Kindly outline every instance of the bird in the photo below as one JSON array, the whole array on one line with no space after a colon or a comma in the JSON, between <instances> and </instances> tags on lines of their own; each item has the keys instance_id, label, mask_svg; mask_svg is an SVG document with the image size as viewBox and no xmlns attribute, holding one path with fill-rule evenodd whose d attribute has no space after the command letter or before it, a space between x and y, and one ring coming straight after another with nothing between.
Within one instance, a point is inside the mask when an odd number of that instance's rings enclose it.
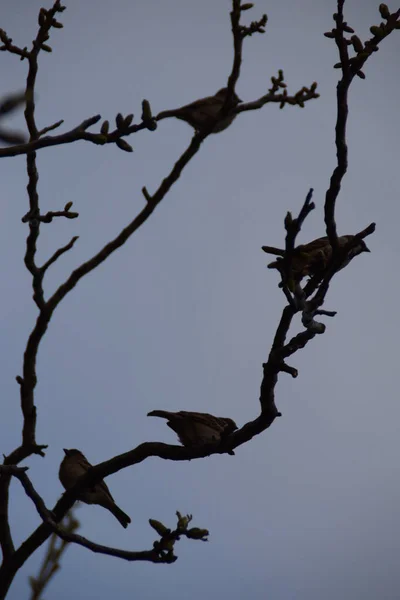
<instances>
[{"instance_id":1,"label":"bird","mask_svg":"<svg viewBox=\"0 0 400 600\"><path fill-rule=\"evenodd\" d=\"M163 111L157 115L156 120L172 117L180 119L186 122L198 131L215 122L215 125L210 133L217 133L226 129L232 122L237 115L231 111L242 101L233 91L232 102L229 112L221 119L218 118L219 113L225 103L227 96L228 88L222 88L213 96L203 98L177 109Z\"/></svg>"},{"instance_id":2,"label":"bird","mask_svg":"<svg viewBox=\"0 0 400 600\"><path fill-rule=\"evenodd\" d=\"M320 274L325 270L332 256L332 248L328 237L322 237L306 244L300 245L295 248L292 255L291 269L293 280L298 283L306 276L312 276ZM364 252L371 252L364 242L361 238L355 245L351 247L337 269L338 271L344 268L356 256ZM353 235L346 235L338 237L339 250L343 248L351 242L356 237ZM281 270L283 266L283 258L279 257L274 261L268 264L268 268ZM262 248L266 253L270 252L271 248L263 246ZM285 254L284 250L275 249L276 253Z\"/></svg>"},{"instance_id":3,"label":"bird","mask_svg":"<svg viewBox=\"0 0 400 600\"><path fill-rule=\"evenodd\" d=\"M210 414L206 413L183 411L173 412L162 410L152 410L148 415L167 419L167 425L177 434L180 441L185 447L198 447L203 445L220 441L238 428L235 422L229 418L216 417Z\"/></svg>"},{"instance_id":4,"label":"bird","mask_svg":"<svg viewBox=\"0 0 400 600\"><path fill-rule=\"evenodd\" d=\"M125 529L132 519L117 506L105 482L103 480L83 490L79 495L77 499L89 504L97 504L109 510L117 519ZM59 478L64 488L67 490L74 486L78 479L89 470L92 466L83 454L78 449L64 449L65 456L61 463L59 471Z\"/></svg>"}]
</instances>

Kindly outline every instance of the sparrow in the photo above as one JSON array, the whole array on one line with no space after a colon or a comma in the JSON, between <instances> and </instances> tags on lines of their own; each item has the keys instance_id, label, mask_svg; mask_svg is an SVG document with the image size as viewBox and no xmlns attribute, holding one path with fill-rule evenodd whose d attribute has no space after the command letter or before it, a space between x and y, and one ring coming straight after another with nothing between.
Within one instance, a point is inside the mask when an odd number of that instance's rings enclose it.
<instances>
[{"instance_id":1,"label":"sparrow","mask_svg":"<svg viewBox=\"0 0 400 600\"><path fill-rule=\"evenodd\" d=\"M182 411L176 412L172 412L161 410L153 410L147 415L164 418L168 420L167 424L172 430L176 432L181 443L187 447L198 447L210 443L215 443L239 428L232 419L217 417L207 413Z\"/></svg>"},{"instance_id":2,"label":"sparrow","mask_svg":"<svg viewBox=\"0 0 400 600\"><path fill-rule=\"evenodd\" d=\"M182 107L177 109L163 111L157 115L156 119L159 120L164 118L173 117L180 119L186 122L198 131L214 122L216 123L211 133L221 132L226 129L232 122L235 118L236 114L232 113L232 109L242 102L237 95L233 92L232 100L232 104L228 113L222 119L218 119L218 114L224 105L227 95L227 88L221 88L215 95L200 99Z\"/></svg>"},{"instance_id":3,"label":"sparrow","mask_svg":"<svg viewBox=\"0 0 400 600\"><path fill-rule=\"evenodd\" d=\"M125 529L131 521L130 517L117 506L105 482L103 480L82 491L77 499L88 504L97 504L109 510L118 520ZM65 456L61 463L59 471L59 478L64 488L67 490L74 486L80 476L86 473L92 466L83 454L78 449L64 449Z\"/></svg>"},{"instance_id":4,"label":"sparrow","mask_svg":"<svg viewBox=\"0 0 400 600\"><path fill-rule=\"evenodd\" d=\"M297 246L293 251L291 267L293 280L298 283L305 277L320 274L325 270L332 256L332 249L328 237L321 237L309 243ZM370 251L363 240L359 240L356 245L351 248L337 269L339 271L349 264L352 259L363 252L370 252ZM354 239L355 235L345 235L338 238L339 249L345 247L350 241ZM283 263L283 258L279 258L268 265L268 268L281 270ZM261 248L268 253L266 247ZM284 250L279 252L284 256Z\"/></svg>"}]
</instances>

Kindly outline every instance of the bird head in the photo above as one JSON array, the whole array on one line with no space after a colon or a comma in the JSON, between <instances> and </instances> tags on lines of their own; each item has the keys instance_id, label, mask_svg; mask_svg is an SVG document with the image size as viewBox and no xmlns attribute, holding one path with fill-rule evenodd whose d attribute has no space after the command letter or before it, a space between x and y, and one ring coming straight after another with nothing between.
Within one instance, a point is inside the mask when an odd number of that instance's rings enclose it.
<instances>
[{"instance_id":1,"label":"bird head","mask_svg":"<svg viewBox=\"0 0 400 600\"><path fill-rule=\"evenodd\" d=\"M371 252L364 241L365 240L359 240L359 241L356 246L350 249L349 253L349 257L352 258L364 252Z\"/></svg>"},{"instance_id":2,"label":"bird head","mask_svg":"<svg viewBox=\"0 0 400 600\"><path fill-rule=\"evenodd\" d=\"M361 240L360 242L361 252L371 252L370 250L365 243L364 240Z\"/></svg>"},{"instance_id":3,"label":"bird head","mask_svg":"<svg viewBox=\"0 0 400 600\"><path fill-rule=\"evenodd\" d=\"M224 430L224 434L229 434L238 429L238 428L236 424L233 419L228 418L224 418L223 420L225 424Z\"/></svg>"},{"instance_id":4,"label":"bird head","mask_svg":"<svg viewBox=\"0 0 400 600\"><path fill-rule=\"evenodd\" d=\"M67 457L82 455L82 454L79 450L75 449L63 449L64 452Z\"/></svg>"}]
</instances>

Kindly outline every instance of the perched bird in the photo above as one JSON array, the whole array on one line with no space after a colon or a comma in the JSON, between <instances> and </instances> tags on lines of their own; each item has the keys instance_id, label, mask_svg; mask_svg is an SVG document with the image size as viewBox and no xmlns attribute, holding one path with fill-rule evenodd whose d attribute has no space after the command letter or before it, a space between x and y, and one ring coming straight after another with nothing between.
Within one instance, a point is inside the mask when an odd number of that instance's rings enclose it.
<instances>
[{"instance_id":1,"label":"perched bird","mask_svg":"<svg viewBox=\"0 0 400 600\"><path fill-rule=\"evenodd\" d=\"M222 88L213 96L203 98L177 109L171 110L163 111L157 115L156 119L159 120L163 118L174 117L182 120L186 122L198 131L214 122L216 123L211 133L221 132L229 126L235 118L236 114L232 112L232 108L236 107L241 101L235 92L232 97L232 101L231 110L222 119L218 120L218 114L224 105L227 95L227 88Z\"/></svg>"},{"instance_id":2,"label":"perched bird","mask_svg":"<svg viewBox=\"0 0 400 600\"><path fill-rule=\"evenodd\" d=\"M125 529L131 521L130 517L117 506L107 486L104 481L100 481L89 488L82 491L77 499L89 504L97 504L109 510L118 520ZM92 465L88 461L84 455L78 449L64 449L65 456L60 466L59 473L59 478L64 488L67 490L74 486L80 476L86 473Z\"/></svg>"},{"instance_id":3,"label":"perched bird","mask_svg":"<svg viewBox=\"0 0 400 600\"><path fill-rule=\"evenodd\" d=\"M293 251L291 267L294 281L298 283L305 277L320 274L325 270L332 256L332 249L328 237L321 237L307 244L297 246ZM363 240L359 240L356 245L351 248L337 270L341 269L348 265L353 258L363 252L370 252L370 251ZM345 246L356 236L350 235L346 235L338 238L339 249ZM283 263L283 258L279 258L268 265L268 268L274 268L281 270ZM261 248L268 253L271 249L267 249L268 247ZM284 252L276 248L276 252L280 252L284 257Z\"/></svg>"},{"instance_id":4,"label":"perched bird","mask_svg":"<svg viewBox=\"0 0 400 600\"><path fill-rule=\"evenodd\" d=\"M181 443L187 447L197 447L205 444L217 442L237 429L237 425L232 419L217 417L207 413L181 411L177 412L172 412L161 410L155 410L148 413L148 416L154 416L164 418L168 420L167 424L172 430L176 432Z\"/></svg>"}]
</instances>

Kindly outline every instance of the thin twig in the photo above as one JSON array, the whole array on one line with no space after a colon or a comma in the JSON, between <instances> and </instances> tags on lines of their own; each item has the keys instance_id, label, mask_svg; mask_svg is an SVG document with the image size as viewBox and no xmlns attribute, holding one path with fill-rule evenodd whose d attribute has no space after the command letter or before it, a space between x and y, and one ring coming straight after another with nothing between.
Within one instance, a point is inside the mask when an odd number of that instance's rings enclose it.
<instances>
[{"instance_id":1,"label":"thin twig","mask_svg":"<svg viewBox=\"0 0 400 600\"><path fill-rule=\"evenodd\" d=\"M177 558L173 553L173 545L167 543L178 541L182 535L192 539L205 539L209 531L188 529L187 524L191 521L191 516L186 518L186 525L181 525L182 517L177 513L180 517L177 528L172 531L166 528L160 522L154 522L158 531L157 524L164 528L160 541L156 541L151 550L141 551L128 551L98 544L72 531L77 527L64 527L58 524L60 520L55 511L51 511L47 508L43 499L35 489L26 472L27 468L5 467L0 467L0 473L5 472L12 475L19 480L26 494L33 502L39 515L43 521L42 527L55 534L67 543L74 543L84 547L96 553L117 557L129 561L147 561L155 563L173 563Z\"/></svg>"},{"instance_id":2,"label":"thin twig","mask_svg":"<svg viewBox=\"0 0 400 600\"><path fill-rule=\"evenodd\" d=\"M79 239L79 236L74 236L70 241L69 243L64 246L60 248L45 262L41 268L40 266L40 271L44 274L51 265L55 263L58 258L66 252L70 250L78 239Z\"/></svg>"},{"instance_id":3,"label":"thin twig","mask_svg":"<svg viewBox=\"0 0 400 600\"><path fill-rule=\"evenodd\" d=\"M44 134L54 130L60 126L64 123L64 120L62 119L53 124L44 128L38 132L38 137L40 137L44 135Z\"/></svg>"},{"instance_id":4,"label":"thin twig","mask_svg":"<svg viewBox=\"0 0 400 600\"><path fill-rule=\"evenodd\" d=\"M50 537L48 546L41 566L37 577L30 576L29 581L32 593L29 600L42 600L42 595L43 591L53 577L59 571L61 558L70 544L66 541L61 539L55 532ZM60 526L64 531L72 533L79 527L79 520L78 522L71 511L70 511L63 520Z\"/></svg>"},{"instance_id":5,"label":"thin twig","mask_svg":"<svg viewBox=\"0 0 400 600\"><path fill-rule=\"evenodd\" d=\"M266 94L262 96L257 100L241 104L240 104L232 111L237 114L244 112L261 109L265 105L269 103L278 103L282 109L286 104L290 105L303 107L302 105L310 100L318 98L319 94L315 92L315 89L303 88L293 96L290 96L284 93L277 94L276 92Z\"/></svg>"}]
</instances>

